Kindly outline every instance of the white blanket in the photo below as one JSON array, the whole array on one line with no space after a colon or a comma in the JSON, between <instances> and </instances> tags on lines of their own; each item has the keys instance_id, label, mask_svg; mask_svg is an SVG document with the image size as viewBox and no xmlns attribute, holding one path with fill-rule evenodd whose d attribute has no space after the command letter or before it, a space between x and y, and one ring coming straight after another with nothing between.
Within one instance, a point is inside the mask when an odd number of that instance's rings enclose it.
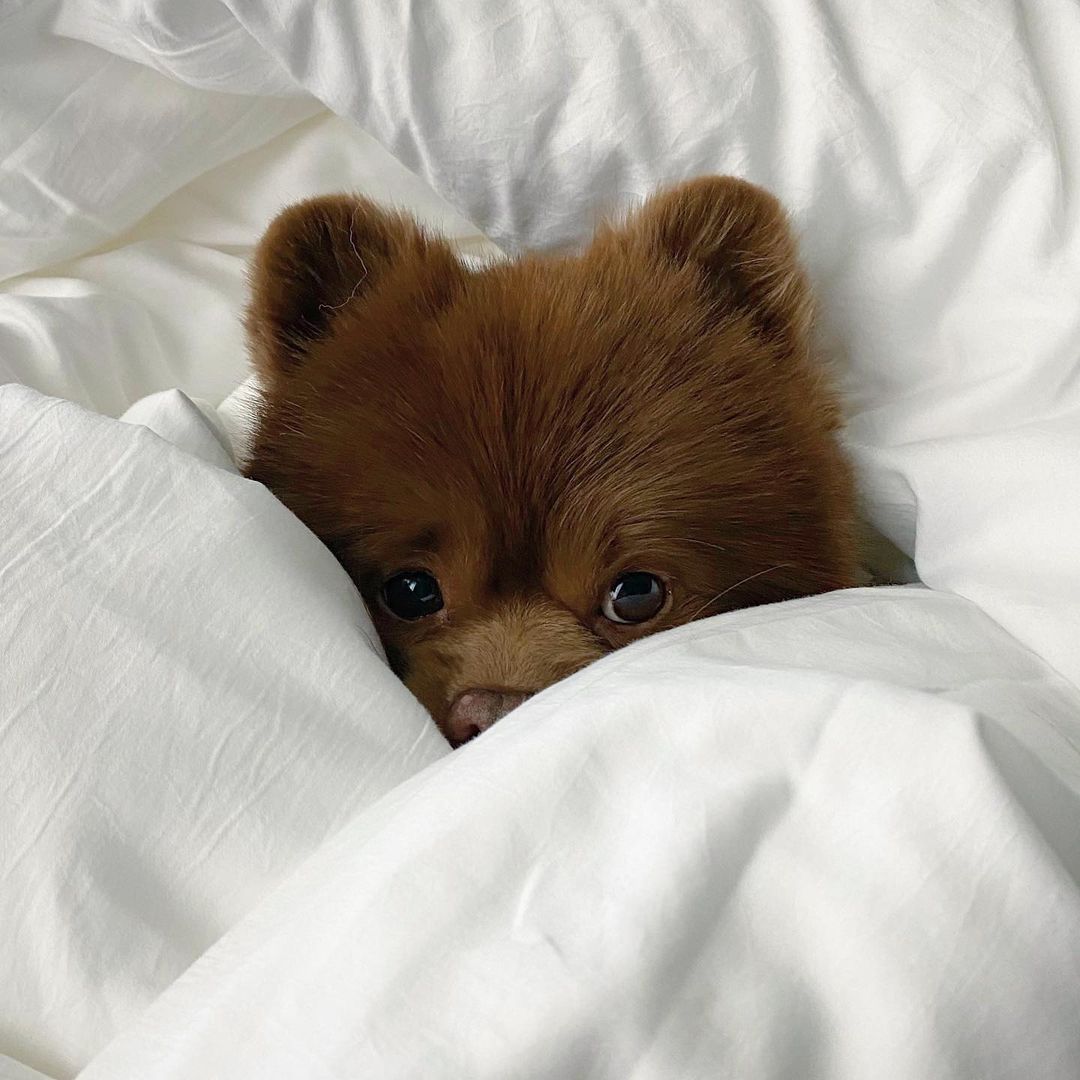
<instances>
[{"instance_id":1,"label":"white blanket","mask_svg":"<svg viewBox=\"0 0 1080 1080\"><path fill-rule=\"evenodd\" d=\"M692 627L618 655L522 709L493 735L446 760L357 819L177 984L85 1074L89 1078L227 1077L243 1080L341 1077L846 1077L1072 1077L1080 1057L1079 777L1075 749L1044 718L1075 716L1076 698L967 602L921 590L855 593ZM1069 762L1067 779L1047 767L1046 760Z\"/></svg>"},{"instance_id":2,"label":"white blanket","mask_svg":"<svg viewBox=\"0 0 1080 1080\"><path fill-rule=\"evenodd\" d=\"M0 1051L60 1075L70 1075L110 1035L120 1029L321 841L357 811L448 749L419 706L389 672L360 598L334 558L264 489L239 477L197 409L177 394L163 411L185 453L140 426L105 419L19 386L0 387L0 497L4 524L0 562L4 601L0 622L0 791L3 797L0 981Z\"/></svg>"},{"instance_id":3,"label":"white blanket","mask_svg":"<svg viewBox=\"0 0 1080 1080\"><path fill-rule=\"evenodd\" d=\"M916 562L925 587L861 590L721 617L648 640L541 694L481 739L452 755L383 664L355 590L323 548L266 493L238 477L212 422L182 395L153 399L132 416L161 437L18 388L0 389L0 807L0 1074L130 1078L485 1077L1068 1078L1080 1073L1080 337L1080 10L1066 1L880 5L802 0L570 4L434 0L422 6L241 0L33 2L0 19L0 52L28 104L0 126L0 226L9 279L0 286L0 361L9 377L115 415L141 394L176 384L216 405L244 371L235 312L244 256L275 203L335 184L378 154L371 135L507 248L580 240L594 215L684 174L730 170L771 186L792 207L823 306L822 345L841 360L853 408L847 436L869 514ZM416 207L473 244L475 231L388 158L356 185ZM369 132L317 137L312 96ZM269 138L294 140L273 159L256 147Z\"/></svg>"}]
</instances>

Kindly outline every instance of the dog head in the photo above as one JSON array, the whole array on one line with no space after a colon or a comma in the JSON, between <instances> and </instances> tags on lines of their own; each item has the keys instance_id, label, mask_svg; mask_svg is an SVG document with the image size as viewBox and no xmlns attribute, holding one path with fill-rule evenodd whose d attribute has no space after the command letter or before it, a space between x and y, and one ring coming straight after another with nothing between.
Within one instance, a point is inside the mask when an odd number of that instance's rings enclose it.
<instances>
[{"instance_id":1,"label":"dog head","mask_svg":"<svg viewBox=\"0 0 1080 1080\"><path fill-rule=\"evenodd\" d=\"M473 271L464 267L447 244L404 216L348 196L318 198L287 210L272 224L257 252L247 327L264 393L248 474L266 484L335 552L367 600L393 666L455 744L476 734L525 697L645 634L727 610L851 585L856 572L851 472L836 446L837 406L810 354L810 296L786 219L774 198L741 180L709 177L657 195L624 222L602 227L586 251L574 257L530 257Z\"/></svg>"}]
</instances>

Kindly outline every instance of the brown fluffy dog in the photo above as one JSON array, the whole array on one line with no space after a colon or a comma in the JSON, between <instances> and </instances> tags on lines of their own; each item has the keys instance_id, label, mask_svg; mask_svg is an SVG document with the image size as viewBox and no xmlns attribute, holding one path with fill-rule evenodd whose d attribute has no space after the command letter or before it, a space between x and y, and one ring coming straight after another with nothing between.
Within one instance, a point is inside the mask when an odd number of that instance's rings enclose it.
<instances>
[{"instance_id":1,"label":"brown fluffy dog","mask_svg":"<svg viewBox=\"0 0 1080 1080\"><path fill-rule=\"evenodd\" d=\"M481 731L519 701L622 645L663 629L722 611L849 586L857 573L852 479L835 439L839 411L808 346L812 303L786 219L774 197L733 178L706 178L657 195L621 224L603 227L579 257L536 257L470 271L444 241L422 231L412 219L350 196L317 198L288 209L271 225L256 254L248 330L265 393L249 468L334 551L367 599L393 665L455 745Z\"/></svg>"}]
</instances>

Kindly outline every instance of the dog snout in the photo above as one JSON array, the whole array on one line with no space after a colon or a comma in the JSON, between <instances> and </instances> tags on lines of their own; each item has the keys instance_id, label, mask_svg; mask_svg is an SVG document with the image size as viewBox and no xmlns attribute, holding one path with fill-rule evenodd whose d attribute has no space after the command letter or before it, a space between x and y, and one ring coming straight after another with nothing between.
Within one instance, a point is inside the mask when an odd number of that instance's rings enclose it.
<instances>
[{"instance_id":1,"label":"dog snout","mask_svg":"<svg viewBox=\"0 0 1080 1080\"><path fill-rule=\"evenodd\" d=\"M484 689L472 689L459 694L452 704L445 722L445 733L454 747L459 746L480 734L532 695L527 692Z\"/></svg>"}]
</instances>

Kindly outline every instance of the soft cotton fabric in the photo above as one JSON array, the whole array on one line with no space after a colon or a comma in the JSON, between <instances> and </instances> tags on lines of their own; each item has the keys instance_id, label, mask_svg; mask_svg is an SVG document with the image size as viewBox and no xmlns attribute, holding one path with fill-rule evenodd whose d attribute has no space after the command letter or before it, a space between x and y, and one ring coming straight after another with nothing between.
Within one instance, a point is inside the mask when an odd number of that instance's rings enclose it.
<instances>
[{"instance_id":1,"label":"soft cotton fabric","mask_svg":"<svg viewBox=\"0 0 1080 1080\"><path fill-rule=\"evenodd\" d=\"M1079 762L1076 694L963 599L915 589L857 591L690 626L620 653L534 700L483 738L402 787L348 826L270 900L218 944L87 1070L86 1077L132 1077L546 1077L1070 1077L1080 1056Z\"/></svg>"},{"instance_id":2,"label":"soft cotton fabric","mask_svg":"<svg viewBox=\"0 0 1080 1080\"><path fill-rule=\"evenodd\" d=\"M180 396L172 401L171 434L189 439L187 453L137 423L114 422L19 386L0 387L0 575L4 598L0 618L0 792L4 809L0 834L0 970L0 1051L58 1075L71 1075L108 1036L130 1021L265 892L343 822L448 748L414 699L390 673L362 602L338 562L270 494L213 457L223 449L200 411Z\"/></svg>"}]
</instances>

